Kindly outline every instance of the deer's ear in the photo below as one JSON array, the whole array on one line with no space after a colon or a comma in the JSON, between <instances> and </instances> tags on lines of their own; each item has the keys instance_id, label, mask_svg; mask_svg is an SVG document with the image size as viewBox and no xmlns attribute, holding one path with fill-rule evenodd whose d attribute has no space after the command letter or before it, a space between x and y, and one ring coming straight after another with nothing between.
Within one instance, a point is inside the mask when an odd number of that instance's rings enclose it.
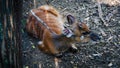
<instances>
[{"instance_id":1,"label":"deer's ear","mask_svg":"<svg viewBox=\"0 0 120 68\"><path fill-rule=\"evenodd\" d=\"M73 25L71 24L75 23L75 17L71 15L67 15L67 18L68 24Z\"/></svg>"}]
</instances>

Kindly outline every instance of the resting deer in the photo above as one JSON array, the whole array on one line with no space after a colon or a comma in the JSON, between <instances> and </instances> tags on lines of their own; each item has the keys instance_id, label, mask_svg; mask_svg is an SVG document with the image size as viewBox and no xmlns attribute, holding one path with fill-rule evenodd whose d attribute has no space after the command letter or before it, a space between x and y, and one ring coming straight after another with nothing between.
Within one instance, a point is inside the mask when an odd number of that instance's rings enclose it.
<instances>
[{"instance_id":1,"label":"resting deer","mask_svg":"<svg viewBox=\"0 0 120 68\"><path fill-rule=\"evenodd\" d=\"M64 26L65 22L62 17L60 13L54 8L52 6L45 5L41 6L36 9L32 9L32 11L29 15L29 19L28 17L26 28L28 33L32 34L33 36L40 39L42 41L40 42L39 43L38 48L42 51L46 53L51 54L57 56L62 56L60 55L69 49L72 48L73 50L77 50L77 47L75 47L75 42L80 42L87 38L87 39L98 40L99 38L96 34L92 33L88 27L85 23L78 23L74 17L75 16L69 15L68 14L67 19L70 26L71 24L71 28L66 28L68 27ZM80 39L81 35L82 36L86 37L84 39Z\"/></svg>"}]
</instances>

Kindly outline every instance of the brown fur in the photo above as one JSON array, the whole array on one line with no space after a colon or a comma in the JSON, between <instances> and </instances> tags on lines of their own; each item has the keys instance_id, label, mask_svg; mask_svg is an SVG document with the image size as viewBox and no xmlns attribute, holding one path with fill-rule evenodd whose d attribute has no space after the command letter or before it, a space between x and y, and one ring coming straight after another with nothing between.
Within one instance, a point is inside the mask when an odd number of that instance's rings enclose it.
<instances>
[{"instance_id":1,"label":"brown fur","mask_svg":"<svg viewBox=\"0 0 120 68\"><path fill-rule=\"evenodd\" d=\"M84 24L81 25L85 28L81 30L80 31L78 27L79 23L74 23L72 28L73 28L74 33L78 36L75 38L68 38L65 36L61 36L57 38L53 38L53 36L48 29L47 29L42 25L41 25L35 17L31 14L30 13L27 23L26 28L28 32L29 33L33 35L35 37L40 39L41 41L42 39L42 43L38 46L40 50L41 50L47 53L52 54L57 54L64 50L68 49L70 47L75 45L73 44L77 39L77 41L81 41L80 38L80 37L82 33L82 32L87 31L89 31L88 27ZM51 28L53 32L54 31L58 36L62 34L62 30L64 29L64 22L61 16L57 10L56 12L56 9L50 6L46 5L42 6L36 9L33 9L33 12L47 24L50 28L50 30Z\"/></svg>"}]
</instances>

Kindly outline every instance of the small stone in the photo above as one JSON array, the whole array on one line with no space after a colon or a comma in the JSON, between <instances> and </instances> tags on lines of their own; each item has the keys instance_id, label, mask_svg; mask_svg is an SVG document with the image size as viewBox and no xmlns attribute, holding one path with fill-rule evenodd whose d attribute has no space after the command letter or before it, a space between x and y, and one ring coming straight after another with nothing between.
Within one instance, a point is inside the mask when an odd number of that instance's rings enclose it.
<instances>
[{"instance_id":1,"label":"small stone","mask_svg":"<svg viewBox=\"0 0 120 68\"><path fill-rule=\"evenodd\" d=\"M114 64L112 62L107 65L110 67Z\"/></svg>"},{"instance_id":2,"label":"small stone","mask_svg":"<svg viewBox=\"0 0 120 68\"><path fill-rule=\"evenodd\" d=\"M93 54L93 56L101 56L101 54Z\"/></svg>"},{"instance_id":3,"label":"small stone","mask_svg":"<svg viewBox=\"0 0 120 68\"><path fill-rule=\"evenodd\" d=\"M25 66L25 68L29 68L29 66Z\"/></svg>"},{"instance_id":4,"label":"small stone","mask_svg":"<svg viewBox=\"0 0 120 68\"><path fill-rule=\"evenodd\" d=\"M33 50L35 47L33 44L32 46Z\"/></svg>"},{"instance_id":5,"label":"small stone","mask_svg":"<svg viewBox=\"0 0 120 68\"><path fill-rule=\"evenodd\" d=\"M69 62L73 64L74 62L73 61Z\"/></svg>"}]
</instances>

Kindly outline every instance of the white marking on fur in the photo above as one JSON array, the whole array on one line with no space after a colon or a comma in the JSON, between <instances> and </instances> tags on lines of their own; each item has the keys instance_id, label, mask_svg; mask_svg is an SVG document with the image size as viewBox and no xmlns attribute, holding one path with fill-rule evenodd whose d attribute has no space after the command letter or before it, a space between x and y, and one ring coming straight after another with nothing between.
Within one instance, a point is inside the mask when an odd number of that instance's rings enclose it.
<instances>
[{"instance_id":1,"label":"white marking on fur","mask_svg":"<svg viewBox=\"0 0 120 68\"><path fill-rule=\"evenodd\" d=\"M83 36L81 36L80 39L82 40L86 37Z\"/></svg>"},{"instance_id":2,"label":"white marking on fur","mask_svg":"<svg viewBox=\"0 0 120 68\"><path fill-rule=\"evenodd\" d=\"M47 10L51 9L50 8L50 7L46 5L44 9Z\"/></svg>"},{"instance_id":3,"label":"white marking on fur","mask_svg":"<svg viewBox=\"0 0 120 68\"><path fill-rule=\"evenodd\" d=\"M67 36L68 38L72 36L73 34L74 33L70 30L69 29L70 32Z\"/></svg>"},{"instance_id":4,"label":"white marking on fur","mask_svg":"<svg viewBox=\"0 0 120 68\"><path fill-rule=\"evenodd\" d=\"M43 44L43 41L39 41L38 44L39 45Z\"/></svg>"},{"instance_id":5,"label":"white marking on fur","mask_svg":"<svg viewBox=\"0 0 120 68\"><path fill-rule=\"evenodd\" d=\"M58 16L59 27L63 30L64 30L63 24L64 26L64 21L63 21L61 16Z\"/></svg>"}]
</instances>

